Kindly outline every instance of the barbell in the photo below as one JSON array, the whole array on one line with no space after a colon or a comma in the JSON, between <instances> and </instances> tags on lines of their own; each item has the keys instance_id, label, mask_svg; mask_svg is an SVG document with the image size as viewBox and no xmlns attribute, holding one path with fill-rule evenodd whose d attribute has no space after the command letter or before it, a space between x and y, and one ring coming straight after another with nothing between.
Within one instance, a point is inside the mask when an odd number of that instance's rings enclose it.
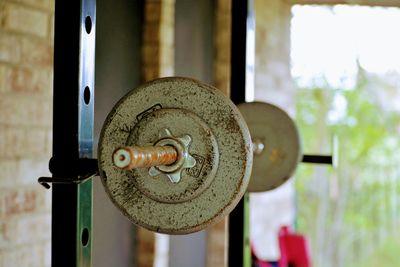
<instances>
[{"instance_id":1,"label":"barbell","mask_svg":"<svg viewBox=\"0 0 400 267\"><path fill-rule=\"evenodd\" d=\"M293 121L284 111L273 105L259 102L245 103L236 106L218 90L211 86L189 78L171 77L159 79L146 83L131 91L116 104L106 118L101 131L98 146L98 157L96 170L109 197L118 209L134 223L153 231L171 234L185 234L201 230L225 217L235 207L246 191L258 192L271 190L281 185L291 177L302 156L299 134ZM47 182L66 183L69 179L56 179L41 177L38 181L47 187ZM94 176L90 174L79 178L73 181L79 183ZM54 158L52 166L57 164Z\"/></svg>"},{"instance_id":2,"label":"barbell","mask_svg":"<svg viewBox=\"0 0 400 267\"><path fill-rule=\"evenodd\" d=\"M192 79L175 77L158 79L145 84L127 94L117 103L108 116L102 129L98 148L100 176L107 193L117 207L133 222L153 231L174 234L184 234L200 230L221 219L233 209L246 191L263 191L270 190L284 183L292 174L301 157L300 140L294 123L283 111L274 106L264 103L242 104L237 107L217 89ZM257 177L250 179L252 170Z\"/></svg>"}]
</instances>

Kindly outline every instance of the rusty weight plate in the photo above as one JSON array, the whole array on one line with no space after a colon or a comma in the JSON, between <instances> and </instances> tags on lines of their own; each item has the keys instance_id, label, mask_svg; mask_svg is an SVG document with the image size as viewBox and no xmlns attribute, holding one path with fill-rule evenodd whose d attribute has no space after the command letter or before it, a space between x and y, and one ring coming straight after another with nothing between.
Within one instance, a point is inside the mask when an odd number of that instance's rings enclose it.
<instances>
[{"instance_id":1,"label":"rusty weight plate","mask_svg":"<svg viewBox=\"0 0 400 267\"><path fill-rule=\"evenodd\" d=\"M98 151L100 176L106 191L113 202L132 222L153 231L171 234L184 234L198 231L220 220L234 208L246 190L250 177L252 162L252 155L250 134L242 116L233 103L215 88L192 79L173 77L154 80L141 86L127 94L117 103L108 116L103 126L99 142ZM196 160L196 165L192 168L183 170L181 180L177 183L173 183L163 174L153 177L148 174L148 169L138 169L131 171L124 171L112 166L112 152L121 145L147 145L158 141L158 133L167 127L174 136L189 134L192 138L192 143L189 148L189 152Z\"/></svg>"},{"instance_id":2,"label":"rusty weight plate","mask_svg":"<svg viewBox=\"0 0 400 267\"><path fill-rule=\"evenodd\" d=\"M248 125L253 143L261 142L265 147L260 154L255 153L253 160L253 166L251 179L248 188L248 192L261 192L274 189L286 182L293 174L302 156L300 137L296 126L294 122L285 111L271 104L259 102L238 104L238 107Z\"/></svg>"}]
</instances>

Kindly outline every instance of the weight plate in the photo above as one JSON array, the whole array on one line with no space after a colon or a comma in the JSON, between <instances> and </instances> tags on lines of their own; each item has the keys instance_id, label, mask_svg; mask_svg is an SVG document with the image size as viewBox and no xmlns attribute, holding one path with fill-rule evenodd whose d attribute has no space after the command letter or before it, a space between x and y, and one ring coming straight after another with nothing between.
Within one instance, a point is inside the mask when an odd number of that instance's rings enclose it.
<instances>
[{"instance_id":1,"label":"weight plate","mask_svg":"<svg viewBox=\"0 0 400 267\"><path fill-rule=\"evenodd\" d=\"M254 153L252 174L248 188L248 192L259 192L271 190L281 185L291 177L302 157L301 144L297 128L295 124L285 111L271 104L259 102L238 104L238 107L244 118L249 128L254 146L264 144L259 147L260 153Z\"/></svg>"},{"instance_id":2,"label":"weight plate","mask_svg":"<svg viewBox=\"0 0 400 267\"><path fill-rule=\"evenodd\" d=\"M124 96L114 107L106 119L101 132L98 149L99 166L100 176L106 191L113 202L132 222L153 231L171 234L184 234L198 231L221 219L234 208L246 190L250 177L252 161L251 139L249 131L240 113L233 103L215 88L192 79L173 77L159 79L143 85ZM157 142L159 132L166 128L175 136L190 135L193 140L189 147L189 152L196 160L196 165L192 168L183 170L181 180L177 183L173 183L163 174L153 177L148 174L148 168L129 171L120 170L112 164L112 155L114 150L122 145L147 145Z\"/></svg>"}]
</instances>

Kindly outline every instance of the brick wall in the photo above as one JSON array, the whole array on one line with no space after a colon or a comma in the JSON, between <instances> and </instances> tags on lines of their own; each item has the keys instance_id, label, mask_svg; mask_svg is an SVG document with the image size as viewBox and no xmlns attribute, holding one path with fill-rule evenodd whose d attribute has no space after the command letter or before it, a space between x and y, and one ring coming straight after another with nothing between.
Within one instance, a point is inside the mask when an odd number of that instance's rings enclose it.
<instances>
[{"instance_id":1,"label":"brick wall","mask_svg":"<svg viewBox=\"0 0 400 267\"><path fill-rule=\"evenodd\" d=\"M50 266L51 202L51 192L44 189L36 182L37 177L48 174L48 161L51 155L52 139L52 86L53 24L54 4L52 0L37 1L33 0L1 0L0 5L0 266Z\"/></svg>"}]
</instances>

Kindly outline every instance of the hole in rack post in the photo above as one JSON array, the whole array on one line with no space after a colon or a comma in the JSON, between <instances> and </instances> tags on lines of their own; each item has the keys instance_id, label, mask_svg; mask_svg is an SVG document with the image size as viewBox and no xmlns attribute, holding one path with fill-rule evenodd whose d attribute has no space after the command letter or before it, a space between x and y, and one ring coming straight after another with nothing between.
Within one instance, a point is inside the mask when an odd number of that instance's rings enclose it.
<instances>
[{"instance_id":1,"label":"hole in rack post","mask_svg":"<svg viewBox=\"0 0 400 267\"><path fill-rule=\"evenodd\" d=\"M87 106L90 102L91 94L90 89L87 85L84 90L84 102Z\"/></svg>"},{"instance_id":2,"label":"hole in rack post","mask_svg":"<svg viewBox=\"0 0 400 267\"><path fill-rule=\"evenodd\" d=\"M85 227L82 232L81 236L81 240L82 246L85 246L83 247L87 246L87 245L89 241L89 230Z\"/></svg>"},{"instance_id":3,"label":"hole in rack post","mask_svg":"<svg viewBox=\"0 0 400 267\"><path fill-rule=\"evenodd\" d=\"M91 31L92 27L92 22L90 16L87 16L85 19L85 28L88 35Z\"/></svg>"}]
</instances>

